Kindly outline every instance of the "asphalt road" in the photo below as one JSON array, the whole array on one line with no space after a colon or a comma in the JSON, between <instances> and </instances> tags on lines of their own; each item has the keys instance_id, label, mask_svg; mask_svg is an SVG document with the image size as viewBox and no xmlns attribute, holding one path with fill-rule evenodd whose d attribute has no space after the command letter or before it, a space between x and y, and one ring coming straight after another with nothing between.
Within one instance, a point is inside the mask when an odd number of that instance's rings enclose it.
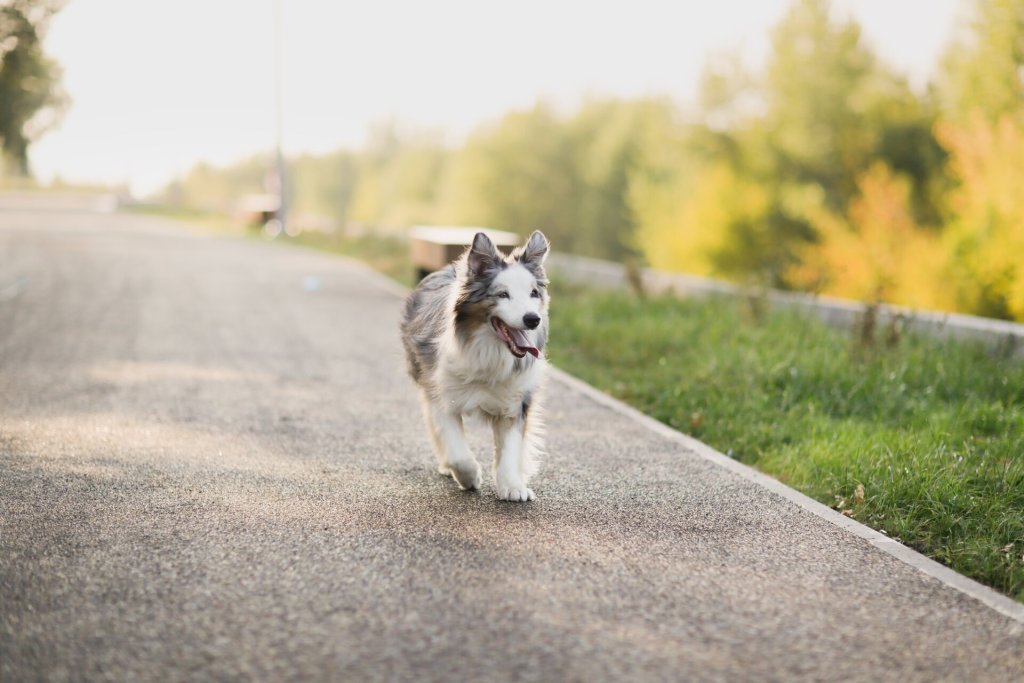
<instances>
[{"instance_id":1,"label":"asphalt road","mask_svg":"<svg viewBox=\"0 0 1024 683\"><path fill-rule=\"evenodd\" d=\"M404 375L397 329L400 298L359 265L306 250L195 232L155 218L77 213L0 211L0 681L185 681L202 680L631 681L656 680L1013 681L1024 677L1024 626L666 437L556 380L548 389L548 457L531 504L499 503L488 484L480 494L465 493L434 473L413 387ZM552 352L558 356L557 299L554 304ZM485 429L473 430L478 452L487 451Z\"/></svg>"}]
</instances>

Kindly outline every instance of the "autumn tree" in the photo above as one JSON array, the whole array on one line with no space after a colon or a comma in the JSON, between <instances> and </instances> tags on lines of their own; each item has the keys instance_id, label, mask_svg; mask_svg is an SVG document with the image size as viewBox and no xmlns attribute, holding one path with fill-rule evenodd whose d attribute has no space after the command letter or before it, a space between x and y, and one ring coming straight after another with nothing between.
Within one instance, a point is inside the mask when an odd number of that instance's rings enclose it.
<instances>
[{"instance_id":1,"label":"autumn tree","mask_svg":"<svg viewBox=\"0 0 1024 683\"><path fill-rule=\"evenodd\" d=\"M845 214L831 213L823 203L810 202L805 205L810 211L809 218L817 228L818 238L814 244L806 247L799 262L790 274L791 279L806 289L840 297L865 301L880 301L918 307L950 310L956 305L951 290L944 286L944 247L932 229L921 226L914 216L909 178L893 172L884 162L877 162L857 178L858 191Z\"/></svg>"},{"instance_id":2,"label":"autumn tree","mask_svg":"<svg viewBox=\"0 0 1024 683\"><path fill-rule=\"evenodd\" d=\"M940 139L951 154L951 169L957 184L949 194L948 234L950 283L961 309L996 317L1024 319L1024 191L1024 0L975 0L971 5L971 19L945 57L939 80L945 118L937 127Z\"/></svg>"},{"instance_id":3,"label":"autumn tree","mask_svg":"<svg viewBox=\"0 0 1024 683\"><path fill-rule=\"evenodd\" d=\"M943 60L939 84L946 116L954 122L966 122L973 113L990 122L1007 115L1024 121L1024 0L974 0L970 6L969 20L947 52Z\"/></svg>"},{"instance_id":4,"label":"autumn tree","mask_svg":"<svg viewBox=\"0 0 1024 683\"><path fill-rule=\"evenodd\" d=\"M1024 200L1021 195L1024 184L1024 127L1008 114L991 124L979 114L966 124L945 124L939 128L942 140L951 149L953 170L959 183L950 200L953 209L948 238L951 245L950 267L954 276L950 285L955 287L958 306L962 309L988 316L1024 320Z\"/></svg>"},{"instance_id":5,"label":"autumn tree","mask_svg":"<svg viewBox=\"0 0 1024 683\"><path fill-rule=\"evenodd\" d=\"M861 193L860 177L878 160L909 181L910 207L916 224L933 225L939 221L944 151L931 132L936 114L930 102L916 97L904 80L881 63L864 42L856 22L835 18L827 0L798 0L772 32L772 49L762 74L750 74L735 55L711 60L702 79L702 120L690 129L677 164L685 171L653 174L655 181L641 177L632 196L645 221L641 230L650 249L658 239L703 250L703 254L687 256L687 262L703 264L708 274L784 287L796 286L790 275L820 235L810 216L828 213L844 216ZM645 202L667 207L677 218L654 217ZM675 230L689 236L672 235L671 220L678 220ZM808 202L821 202L821 211L811 211Z\"/></svg>"}]
</instances>

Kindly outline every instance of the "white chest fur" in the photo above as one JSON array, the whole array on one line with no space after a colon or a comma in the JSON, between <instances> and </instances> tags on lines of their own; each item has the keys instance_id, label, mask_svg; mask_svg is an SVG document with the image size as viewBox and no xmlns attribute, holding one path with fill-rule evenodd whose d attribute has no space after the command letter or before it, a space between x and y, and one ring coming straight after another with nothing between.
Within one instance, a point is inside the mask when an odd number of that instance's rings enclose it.
<instances>
[{"instance_id":1,"label":"white chest fur","mask_svg":"<svg viewBox=\"0 0 1024 683\"><path fill-rule=\"evenodd\" d=\"M524 396L535 390L541 379L546 362L543 358L535 359L531 357L517 360L489 329L484 329L460 349L453 343L445 345L435 384L441 402L445 409L454 413L469 414L481 412L494 416L513 418L520 414Z\"/></svg>"}]
</instances>

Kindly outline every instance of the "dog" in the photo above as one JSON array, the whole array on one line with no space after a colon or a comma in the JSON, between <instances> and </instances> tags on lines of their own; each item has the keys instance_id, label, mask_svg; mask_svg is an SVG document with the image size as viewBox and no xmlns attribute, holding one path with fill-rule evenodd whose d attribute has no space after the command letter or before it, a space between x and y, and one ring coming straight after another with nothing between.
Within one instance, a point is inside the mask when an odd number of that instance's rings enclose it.
<instances>
[{"instance_id":1,"label":"dog","mask_svg":"<svg viewBox=\"0 0 1024 683\"><path fill-rule=\"evenodd\" d=\"M439 473L452 477L463 490L479 490L482 469L466 444L462 418L477 414L491 424L494 440L493 476L498 499L523 502L536 499L534 491L527 484L536 471L542 446L539 396L547 364L543 351L548 340L549 292L544 266L550 243L538 230L524 244L505 256L482 231L476 234L470 247L451 265L426 277L406 299L401 327L409 374L420 390L429 435L437 456Z\"/></svg>"}]
</instances>

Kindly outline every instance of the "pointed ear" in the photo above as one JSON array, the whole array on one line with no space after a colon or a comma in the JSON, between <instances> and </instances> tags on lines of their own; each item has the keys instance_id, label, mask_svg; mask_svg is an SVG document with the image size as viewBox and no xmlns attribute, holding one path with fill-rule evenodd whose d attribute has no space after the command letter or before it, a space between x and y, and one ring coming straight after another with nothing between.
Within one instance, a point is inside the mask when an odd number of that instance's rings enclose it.
<instances>
[{"instance_id":1,"label":"pointed ear","mask_svg":"<svg viewBox=\"0 0 1024 683\"><path fill-rule=\"evenodd\" d=\"M534 231L524 247L520 259L523 263L532 263L538 265L543 264L549 249L549 242L542 232L538 231Z\"/></svg>"},{"instance_id":2,"label":"pointed ear","mask_svg":"<svg viewBox=\"0 0 1024 683\"><path fill-rule=\"evenodd\" d=\"M478 232L475 236L467 258L468 268L471 273L478 274L482 272L495 263L499 258L497 251L490 239L482 232Z\"/></svg>"}]
</instances>

